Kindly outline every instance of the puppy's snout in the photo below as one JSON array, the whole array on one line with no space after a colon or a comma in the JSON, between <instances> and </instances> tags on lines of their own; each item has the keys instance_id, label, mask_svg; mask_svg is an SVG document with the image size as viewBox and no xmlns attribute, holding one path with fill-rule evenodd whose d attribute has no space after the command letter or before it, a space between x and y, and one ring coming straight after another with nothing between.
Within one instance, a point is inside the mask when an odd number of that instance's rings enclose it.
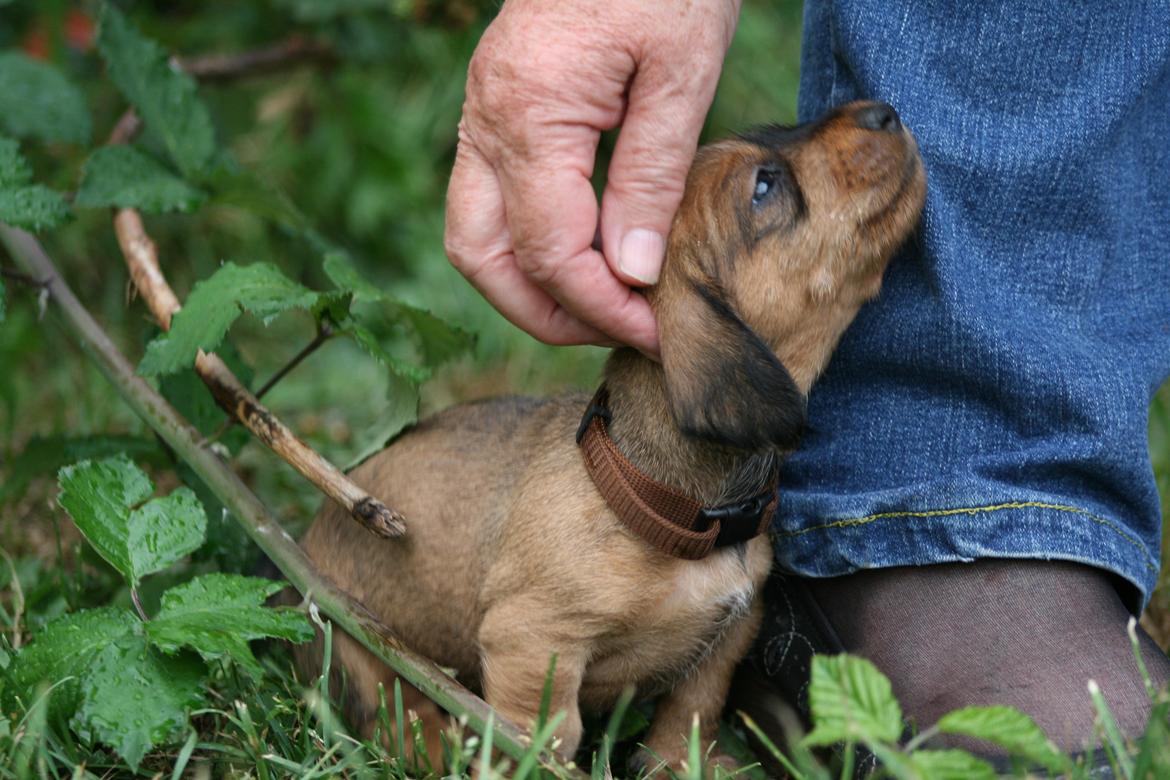
<instances>
[{"instance_id":1,"label":"puppy's snout","mask_svg":"<svg viewBox=\"0 0 1170 780\"><path fill-rule=\"evenodd\" d=\"M901 130L902 126L899 116L893 107L885 103L872 103L861 108L855 115L855 120L860 128L884 132L897 132Z\"/></svg>"}]
</instances>

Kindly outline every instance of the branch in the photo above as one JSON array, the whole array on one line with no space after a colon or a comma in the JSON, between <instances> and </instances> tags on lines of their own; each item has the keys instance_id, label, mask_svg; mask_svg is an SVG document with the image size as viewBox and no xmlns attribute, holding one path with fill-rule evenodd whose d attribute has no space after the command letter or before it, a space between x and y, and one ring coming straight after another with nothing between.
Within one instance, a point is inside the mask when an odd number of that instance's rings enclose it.
<instances>
[{"instance_id":1,"label":"branch","mask_svg":"<svg viewBox=\"0 0 1170 780\"><path fill-rule=\"evenodd\" d=\"M201 81L224 81L257 75L285 68L303 62L319 61L330 62L335 59L332 51L328 46L301 36L294 36L282 42L266 47L239 53L206 55L192 58L172 57L172 64Z\"/></svg>"},{"instance_id":2,"label":"branch","mask_svg":"<svg viewBox=\"0 0 1170 780\"><path fill-rule=\"evenodd\" d=\"M200 443L198 432L143 380L72 293L36 239L27 233L0 223L0 242L6 246L17 264L33 277L44 279L65 331L75 340L126 402L190 467L237 519L244 529L298 591L305 595L347 633L423 693L456 717L466 717L470 726L482 734L491 708L444 672L438 665L403 646L380 621L316 570L306 555L238 476ZM517 760L526 754L530 740L528 733L497 716L493 728L494 743L505 753ZM545 751L540 757L541 766L564 778L587 780L587 776L577 768L560 766L552 755Z\"/></svg>"},{"instance_id":3,"label":"branch","mask_svg":"<svg viewBox=\"0 0 1170 780\"><path fill-rule=\"evenodd\" d=\"M223 409L242 423L261 441L370 531L384 538L400 536L405 532L405 522L402 516L359 487L335 466L297 437L244 386L217 355L200 351L196 357L195 370ZM155 245L146 233L139 213L133 209L120 209L115 212L114 223L118 241L134 283L161 328L169 330L173 316L181 307L160 269Z\"/></svg>"}]
</instances>

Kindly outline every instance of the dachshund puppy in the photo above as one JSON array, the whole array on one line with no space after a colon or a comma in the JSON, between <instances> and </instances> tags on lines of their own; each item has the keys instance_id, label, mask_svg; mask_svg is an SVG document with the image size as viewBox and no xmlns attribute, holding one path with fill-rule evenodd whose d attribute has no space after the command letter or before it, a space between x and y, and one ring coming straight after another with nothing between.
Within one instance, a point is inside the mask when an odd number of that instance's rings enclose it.
<instances>
[{"instance_id":1,"label":"dachshund puppy","mask_svg":"<svg viewBox=\"0 0 1170 780\"><path fill-rule=\"evenodd\" d=\"M795 446L803 424L805 396L860 306L877 294L887 261L918 223L927 181L914 139L888 105L855 102L817 122L794 128L769 127L705 147L695 159L671 233L660 283L647 293L660 327L661 364L627 348L613 351L604 370L604 394L541 399L511 398L458 405L417 425L354 471L354 480L410 519L405 538L375 539L329 502L301 542L317 565L368 607L408 645L454 671L504 717L527 727L537 716L551 656L556 655L551 709L568 713L557 734L562 755L573 756L582 734L580 711L610 708L628 684L644 696L661 696L645 744L652 753L676 767L684 758L692 720L697 715L704 741L713 740L734 668L749 648L761 620L757 594L771 567L770 541L758 532L770 519L779 455ZM338 634L332 657L348 674L345 706L352 721L371 730L378 713L377 683L390 687L394 675L351 638ZM310 671L319 663L321 646L298 648L298 663ZM441 713L419 697L408 703L425 717ZM683 519L707 523L676 528L676 503Z\"/></svg>"}]
</instances>

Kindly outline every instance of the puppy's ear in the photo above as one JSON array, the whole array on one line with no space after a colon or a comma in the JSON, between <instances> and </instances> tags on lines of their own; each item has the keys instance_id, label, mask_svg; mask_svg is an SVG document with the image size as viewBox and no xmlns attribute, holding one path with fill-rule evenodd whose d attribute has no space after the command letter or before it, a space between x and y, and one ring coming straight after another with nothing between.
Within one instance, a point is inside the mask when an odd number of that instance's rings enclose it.
<instances>
[{"instance_id":1,"label":"puppy's ear","mask_svg":"<svg viewBox=\"0 0 1170 780\"><path fill-rule=\"evenodd\" d=\"M771 445L788 449L796 446L805 422L805 398L782 363L757 334L740 319L716 283L680 279L682 289L676 289L670 305L659 309L661 353L667 389L674 421L685 434L744 449L760 449Z\"/></svg>"}]
</instances>

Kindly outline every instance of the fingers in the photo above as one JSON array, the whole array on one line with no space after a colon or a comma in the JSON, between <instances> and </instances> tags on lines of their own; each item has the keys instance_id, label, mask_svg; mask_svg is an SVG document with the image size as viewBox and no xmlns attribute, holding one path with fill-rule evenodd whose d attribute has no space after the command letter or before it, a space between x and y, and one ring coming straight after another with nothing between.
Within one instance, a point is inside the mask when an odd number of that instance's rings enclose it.
<instances>
[{"instance_id":1,"label":"fingers","mask_svg":"<svg viewBox=\"0 0 1170 780\"><path fill-rule=\"evenodd\" d=\"M643 61L630 88L627 111L608 171L608 179L602 202L601 227L604 253L615 274L630 285L645 286L656 284L663 260L671 222L682 198L689 169L705 117L713 98L727 42L717 37L708 37L703 45L708 51L693 52L687 67L656 53Z\"/></svg>"},{"instance_id":2,"label":"fingers","mask_svg":"<svg viewBox=\"0 0 1170 780\"><path fill-rule=\"evenodd\" d=\"M446 251L454 266L511 322L540 340L553 344L613 343L602 332L577 319L523 273L516 263L510 232L505 219L504 200L494 171L470 142L461 139L448 190L447 207Z\"/></svg>"}]
</instances>

